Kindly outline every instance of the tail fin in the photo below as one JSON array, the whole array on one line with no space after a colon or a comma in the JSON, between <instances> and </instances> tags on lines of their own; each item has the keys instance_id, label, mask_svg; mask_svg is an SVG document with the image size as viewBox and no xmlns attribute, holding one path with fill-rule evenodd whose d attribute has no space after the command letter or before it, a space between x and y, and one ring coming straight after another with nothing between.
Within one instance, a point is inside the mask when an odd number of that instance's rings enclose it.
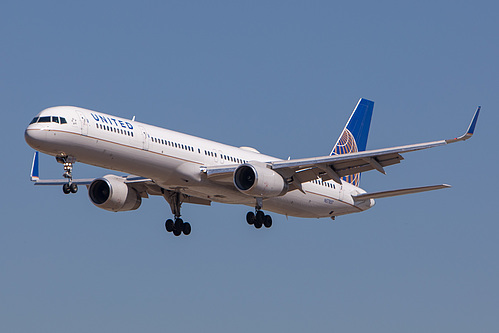
<instances>
[{"instance_id":1,"label":"tail fin","mask_svg":"<svg viewBox=\"0 0 499 333\"><path fill-rule=\"evenodd\" d=\"M374 106L374 102L363 98L361 98L357 104L344 129L332 150L330 155L335 155L352 153L366 150L368 136L373 110ZM360 186L360 173L359 173L343 177L342 180L350 183L356 186Z\"/></svg>"}]
</instances>

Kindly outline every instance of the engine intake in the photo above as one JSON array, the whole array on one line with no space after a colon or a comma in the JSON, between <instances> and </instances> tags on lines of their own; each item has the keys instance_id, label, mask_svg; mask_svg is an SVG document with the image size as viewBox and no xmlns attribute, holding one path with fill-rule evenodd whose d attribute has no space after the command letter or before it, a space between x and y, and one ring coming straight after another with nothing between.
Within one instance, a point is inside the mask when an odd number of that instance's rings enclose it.
<instances>
[{"instance_id":1,"label":"engine intake","mask_svg":"<svg viewBox=\"0 0 499 333\"><path fill-rule=\"evenodd\" d=\"M104 177L96 179L90 184L88 192L91 202L96 206L103 209L114 212L135 210L141 206L141 198L137 191L125 184L123 178L113 175L108 175Z\"/></svg>"},{"instance_id":2,"label":"engine intake","mask_svg":"<svg viewBox=\"0 0 499 333\"><path fill-rule=\"evenodd\" d=\"M284 195L288 190L288 185L281 175L271 169L267 168L265 164L254 164L244 164L239 166L234 172L233 182L237 189L244 194L256 197L275 197Z\"/></svg>"}]
</instances>

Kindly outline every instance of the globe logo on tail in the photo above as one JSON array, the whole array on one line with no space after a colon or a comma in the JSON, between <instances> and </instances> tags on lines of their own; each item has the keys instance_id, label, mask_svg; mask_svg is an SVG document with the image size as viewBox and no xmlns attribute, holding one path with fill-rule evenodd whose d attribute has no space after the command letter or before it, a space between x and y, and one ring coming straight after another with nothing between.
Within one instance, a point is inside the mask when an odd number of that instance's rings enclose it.
<instances>
[{"instance_id":1,"label":"globe logo on tail","mask_svg":"<svg viewBox=\"0 0 499 333\"><path fill-rule=\"evenodd\" d=\"M346 128L345 128L332 153L332 155L337 155L353 153L358 152L358 148L354 137L350 131ZM349 175L341 178L345 181L354 185L358 187L360 183L360 173L356 173L358 174Z\"/></svg>"}]
</instances>

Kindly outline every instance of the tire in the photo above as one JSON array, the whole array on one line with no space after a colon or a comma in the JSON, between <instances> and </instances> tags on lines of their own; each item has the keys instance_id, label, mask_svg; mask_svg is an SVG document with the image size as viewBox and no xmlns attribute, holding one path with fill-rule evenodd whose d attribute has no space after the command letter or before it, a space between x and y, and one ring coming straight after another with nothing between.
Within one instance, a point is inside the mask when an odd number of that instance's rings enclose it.
<instances>
[{"instance_id":1,"label":"tire","mask_svg":"<svg viewBox=\"0 0 499 333\"><path fill-rule=\"evenodd\" d=\"M177 218L174 223L174 230L177 230L181 232L183 229L183 220L181 218Z\"/></svg>"},{"instance_id":2,"label":"tire","mask_svg":"<svg viewBox=\"0 0 499 333\"><path fill-rule=\"evenodd\" d=\"M185 222L183 225L183 230L181 231L185 234L183 235L189 235L191 232L191 225L189 223Z\"/></svg>"},{"instance_id":3,"label":"tire","mask_svg":"<svg viewBox=\"0 0 499 333\"><path fill-rule=\"evenodd\" d=\"M257 221L261 224L263 224L265 217L265 215L263 211L258 211L256 214L256 221Z\"/></svg>"},{"instance_id":4,"label":"tire","mask_svg":"<svg viewBox=\"0 0 499 333\"><path fill-rule=\"evenodd\" d=\"M77 193L78 189L78 188L77 184L73 183L69 186L69 188L71 193Z\"/></svg>"},{"instance_id":5,"label":"tire","mask_svg":"<svg viewBox=\"0 0 499 333\"><path fill-rule=\"evenodd\" d=\"M270 215L265 215L264 221L263 223L266 228L270 228L272 225L272 219Z\"/></svg>"},{"instance_id":6,"label":"tire","mask_svg":"<svg viewBox=\"0 0 499 333\"><path fill-rule=\"evenodd\" d=\"M173 233L175 236L180 236L181 235L181 231L176 229L175 230L174 228Z\"/></svg>"},{"instance_id":7,"label":"tire","mask_svg":"<svg viewBox=\"0 0 499 333\"><path fill-rule=\"evenodd\" d=\"M249 212L248 212L246 216L246 220L249 225L253 225L255 222L255 218L256 220L255 214L251 211Z\"/></svg>"},{"instance_id":8,"label":"tire","mask_svg":"<svg viewBox=\"0 0 499 333\"><path fill-rule=\"evenodd\" d=\"M65 194L69 194L71 192L69 184L65 183L67 184L63 184L63 193Z\"/></svg>"},{"instance_id":9,"label":"tire","mask_svg":"<svg viewBox=\"0 0 499 333\"><path fill-rule=\"evenodd\" d=\"M174 229L174 224L173 220L169 219L165 221L165 227L167 232L172 232Z\"/></svg>"}]
</instances>

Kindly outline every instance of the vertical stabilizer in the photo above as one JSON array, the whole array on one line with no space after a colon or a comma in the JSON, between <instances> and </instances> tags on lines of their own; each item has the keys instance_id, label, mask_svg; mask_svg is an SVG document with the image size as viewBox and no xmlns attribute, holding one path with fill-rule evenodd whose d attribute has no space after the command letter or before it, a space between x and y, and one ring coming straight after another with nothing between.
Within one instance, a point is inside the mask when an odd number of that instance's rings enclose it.
<instances>
[{"instance_id":1,"label":"vertical stabilizer","mask_svg":"<svg viewBox=\"0 0 499 333\"><path fill-rule=\"evenodd\" d=\"M363 98L361 98L357 104L346 125L332 150L330 155L337 155L358 152L366 150L368 136L373 110L374 106L374 102ZM360 186L360 173L359 173L343 177L342 180L350 183L356 186Z\"/></svg>"}]
</instances>

